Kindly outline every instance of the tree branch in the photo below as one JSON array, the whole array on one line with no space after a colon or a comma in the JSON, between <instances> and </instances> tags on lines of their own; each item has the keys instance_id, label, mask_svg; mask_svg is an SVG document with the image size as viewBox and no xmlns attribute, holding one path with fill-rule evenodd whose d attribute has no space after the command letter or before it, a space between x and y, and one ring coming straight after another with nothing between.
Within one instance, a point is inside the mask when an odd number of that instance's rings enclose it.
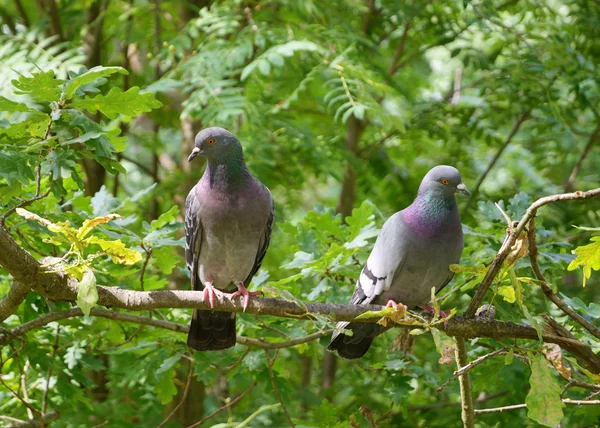
<instances>
[{"instance_id":1,"label":"tree branch","mask_svg":"<svg viewBox=\"0 0 600 428\"><path fill-rule=\"evenodd\" d=\"M526 408L527 406L525 403L521 404L507 406L495 408L481 409L476 409L474 414L480 414L495 413L513 410ZM592 400L588 401L584 400L579 400L563 399L562 402L566 404L575 405L600 405L600 400Z\"/></svg>"},{"instance_id":2,"label":"tree branch","mask_svg":"<svg viewBox=\"0 0 600 428\"><path fill-rule=\"evenodd\" d=\"M465 339L461 337L455 337L456 345L455 356L457 365L459 381L461 400L461 416L464 428L474 428L474 410L471 385L470 376L467 370L460 371L468 365L468 358L465 343Z\"/></svg>"},{"instance_id":3,"label":"tree branch","mask_svg":"<svg viewBox=\"0 0 600 428\"><path fill-rule=\"evenodd\" d=\"M536 229L535 217L532 217L529 223L528 234L529 255L532 268L536 277L541 283L541 287L546 297L550 300L560 309L568 315L575 321L581 325L593 335L600 340L600 329L580 315L555 294L552 290L541 270L538 263L537 258L538 251L536 241Z\"/></svg>"},{"instance_id":4,"label":"tree branch","mask_svg":"<svg viewBox=\"0 0 600 428\"><path fill-rule=\"evenodd\" d=\"M25 299L31 288L17 281L13 281L12 285L9 290L7 294L0 300L0 322L2 322L9 316L16 312L19 306Z\"/></svg>"},{"instance_id":5,"label":"tree branch","mask_svg":"<svg viewBox=\"0 0 600 428\"><path fill-rule=\"evenodd\" d=\"M581 155L573 169L571 173L564 186L565 191L569 192L574 190L574 183L583 163L583 162L600 135L600 121L590 136L588 142L585 147Z\"/></svg>"},{"instance_id":6,"label":"tree branch","mask_svg":"<svg viewBox=\"0 0 600 428\"><path fill-rule=\"evenodd\" d=\"M194 424L187 427L188 428L194 428L199 426L219 413L235 405L257 385L257 380L251 386L237 397L228 403L202 419L198 422Z\"/></svg>"},{"instance_id":7,"label":"tree branch","mask_svg":"<svg viewBox=\"0 0 600 428\"><path fill-rule=\"evenodd\" d=\"M522 124L528 119L530 111L529 110L522 113L514 124L512 129L506 137L502 145L498 150L491 161L488 165L486 169L480 177L471 193L472 193L468 203L465 209L466 212L477 198L479 191L480 187L485 179L497 162L504 151L508 145L512 142L513 138L517 133Z\"/></svg>"},{"instance_id":8,"label":"tree branch","mask_svg":"<svg viewBox=\"0 0 600 428\"><path fill-rule=\"evenodd\" d=\"M47 424L59 418L60 414L56 410L52 410L40 418L27 421L16 420L16 419L5 416L0 416L0 420L6 420L13 423L7 427L10 428L30 428L43 427Z\"/></svg>"},{"instance_id":9,"label":"tree branch","mask_svg":"<svg viewBox=\"0 0 600 428\"><path fill-rule=\"evenodd\" d=\"M585 192L579 191L571 193L559 194L547 196L539 199L529 206L525 214L516 226L510 225L508 231L507 236L501 248L498 252L493 261L484 278L478 288L465 313L466 317L473 317L477 309L483 301L485 295L508 255L513 244L529 222L536 214L538 209L545 205L559 201L576 200L583 200L593 198L600 196L600 188L596 188Z\"/></svg>"}]
</instances>

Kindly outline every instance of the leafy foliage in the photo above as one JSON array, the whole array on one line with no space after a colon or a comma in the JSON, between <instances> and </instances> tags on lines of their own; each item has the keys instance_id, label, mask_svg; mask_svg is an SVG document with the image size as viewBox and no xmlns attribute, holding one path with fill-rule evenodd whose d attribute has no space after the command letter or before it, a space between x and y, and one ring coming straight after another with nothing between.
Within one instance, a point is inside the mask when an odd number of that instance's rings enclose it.
<instances>
[{"instance_id":1,"label":"leafy foliage","mask_svg":"<svg viewBox=\"0 0 600 428\"><path fill-rule=\"evenodd\" d=\"M4 222L19 244L51 269L66 270L79 287L78 305L87 315L97 302L97 284L145 291L190 287L182 250L183 198L201 174L201 168L186 163L194 133L207 126L226 126L242 140L249 169L273 191L277 218L270 248L252 286L280 299L346 303L384 220L412 201L422 176L433 164L455 164L471 190L481 180L473 201L459 200L466 246L454 279L436 298L435 308L461 315L505 237L506 222L494 202L516 221L535 198L562 191L574 167L582 159L573 187L583 190L600 181L600 161L593 135L598 126L600 11L594 2L408 2L316 1L240 2L129 2L118 0L109 2L9 2L0 9L0 215L30 200ZM27 408L8 388L23 396L23 382L33 408L60 411L56 426L158 426L181 401L190 366L192 375L186 400L165 426L190 426L247 391L240 401L206 422L218 426L286 426L287 418L270 382L273 376L288 413L298 426L409 426L443 427L460 425L458 384L452 381L441 393L436 389L452 376L453 340L422 328L409 335L396 328L384 333L360 362L338 361L336 371L323 362L327 338L269 352L270 372L265 350L241 345L217 354L189 353L179 332L95 317L62 319L35 329L0 349L0 415L28 420ZM598 426L597 406L563 407L559 394L566 382L555 371L592 384L600 380L570 357L547 359L560 365L548 366L539 341L478 339L468 343L470 360L504 347L507 356L491 358L471 370L474 394L482 408L527 403L527 409L476 416L480 426L519 426L536 423L552 426ZM539 266L557 295L587 320L599 326L598 290L599 248L600 206L594 200L544 206L537 215ZM497 319L546 328L540 314L550 315L598 354L598 341L546 300L522 251L501 270L485 299L496 307ZM308 321L238 315L238 335L276 344L334 326L325 316ZM31 293L1 328L10 329L72 306ZM336 212L345 178L356 173L351 214L345 217ZM190 310L170 309L139 315L186 325ZM0 269L0 295L9 291L12 277ZM584 400L587 391L570 387L565 396ZM377 315L390 323L399 311L387 310ZM49 5L55 4L61 25L57 27ZM352 128L361 136L353 147ZM87 10L100 9L91 21Z\"/></svg>"}]
</instances>

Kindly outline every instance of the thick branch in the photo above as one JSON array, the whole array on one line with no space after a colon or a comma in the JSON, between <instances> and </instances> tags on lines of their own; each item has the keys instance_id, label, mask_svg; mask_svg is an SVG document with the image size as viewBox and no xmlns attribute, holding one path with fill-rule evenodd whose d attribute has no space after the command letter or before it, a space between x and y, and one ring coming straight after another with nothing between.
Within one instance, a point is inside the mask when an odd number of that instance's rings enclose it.
<instances>
[{"instance_id":1,"label":"thick branch","mask_svg":"<svg viewBox=\"0 0 600 428\"><path fill-rule=\"evenodd\" d=\"M8 428L26 428L43 427L47 424L59 418L59 413L55 410L53 410L41 417L41 418L24 421L15 420L11 418L4 416L0 416L0 420L3 419L14 423L8 426Z\"/></svg>"},{"instance_id":2,"label":"thick branch","mask_svg":"<svg viewBox=\"0 0 600 428\"><path fill-rule=\"evenodd\" d=\"M8 292L0 301L0 322L3 322L7 317L16 312L19 306L25 299L30 289L29 287L17 281L14 281Z\"/></svg>"},{"instance_id":3,"label":"thick branch","mask_svg":"<svg viewBox=\"0 0 600 428\"><path fill-rule=\"evenodd\" d=\"M579 191L571 193L559 194L547 196L539 199L530 205L523 217L515 227L510 227L506 238L501 248L494 259L484 278L478 288L465 313L466 316L473 317L477 309L483 301L485 295L508 255L513 244L529 222L536 214L538 209L545 205L559 201L591 199L600 196L600 188L596 188L585 192Z\"/></svg>"},{"instance_id":4,"label":"thick branch","mask_svg":"<svg viewBox=\"0 0 600 428\"><path fill-rule=\"evenodd\" d=\"M541 270L537 260L538 251L536 242L535 217L532 217L528 230L528 237L529 255L532 268L536 277L541 283L541 288L548 299L552 301L555 305L590 332L593 335L600 340L600 329L599 329L580 315L554 293L551 288Z\"/></svg>"},{"instance_id":5,"label":"thick branch","mask_svg":"<svg viewBox=\"0 0 600 428\"><path fill-rule=\"evenodd\" d=\"M466 369L459 374L459 381L461 400L461 416L464 428L474 428L474 410L471 385L470 376ZM455 354L457 366L457 371L461 371L468 363L468 358L465 343L465 339L457 336L456 341L456 347Z\"/></svg>"}]
</instances>

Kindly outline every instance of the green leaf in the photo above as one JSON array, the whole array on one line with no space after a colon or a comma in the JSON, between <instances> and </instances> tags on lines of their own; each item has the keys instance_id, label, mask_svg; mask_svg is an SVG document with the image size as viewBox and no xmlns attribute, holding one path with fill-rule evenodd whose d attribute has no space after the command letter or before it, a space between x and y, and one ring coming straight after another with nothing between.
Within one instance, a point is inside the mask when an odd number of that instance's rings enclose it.
<instances>
[{"instance_id":1,"label":"green leaf","mask_svg":"<svg viewBox=\"0 0 600 428\"><path fill-rule=\"evenodd\" d=\"M67 82L65 90L65 99L68 100L72 98L77 89L98 79L117 73L128 75L129 73L125 68L115 66L111 67L96 66L84 73Z\"/></svg>"},{"instance_id":2,"label":"green leaf","mask_svg":"<svg viewBox=\"0 0 600 428\"><path fill-rule=\"evenodd\" d=\"M98 301L98 295L96 285L96 279L94 274L92 270L88 268L85 273L82 279L78 284L77 304L81 309L86 316L89 316L91 310Z\"/></svg>"},{"instance_id":3,"label":"green leaf","mask_svg":"<svg viewBox=\"0 0 600 428\"><path fill-rule=\"evenodd\" d=\"M550 427L556 427L561 421L563 417L563 408L565 406L560 397L561 389L556 376L551 371L545 358L541 353L537 353L533 359L531 367L532 371L530 379L530 384L531 388L525 400L528 411L528 417L541 424Z\"/></svg>"},{"instance_id":4,"label":"green leaf","mask_svg":"<svg viewBox=\"0 0 600 428\"><path fill-rule=\"evenodd\" d=\"M152 221L150 230L152 231L157 230L162 228L166 225L176 220L176 219L180 212L178 206L174 205L167 211L161 214L157 219Z\"/></svg>"},{"instance_id":5,"label":"green leaf","mask_svg":"<svg viewBox=\"0 0 600 428\"><path fill-rule=\"evenodd\" d=\"M26 112L40 114L44 114L36 110L30 108L25 104L12 101L0 95L0 111L5 112Z\"/></svg>"},{"instance_id":6,"label":"green leaf","mask_svg":"<svg viewBox=\"0 0 600 428\"><path fill-rule=\"evenodd\" d=\"M591 244L578 247L572 252L577 256L569 265L567 269L570 271L575 270L578 266L583 266L583 288L586 284L586 280L590 278L592 269L596 271L600 270L600 236L593 236L591 239Z\"/></svg>"},{"instance_id":7,"label":"green leaf","mask_svg":"<svg viewBox=\"0 0 600 428\"><path fill-rule=\"evenodd\" d=\"M14 92L19 95L29 95L35 100L42 102L51 102L60 100L61 91L61 85L65 82L62 80L54 79L54 70L50 70L46 72L35 73L30 77L20 76L18 79L11 82L16 89Z\"/></svg>"},{"instance_id":8,"label":"green leaf","mask_svg":"<svg viewBox=\"0 0 600 428\"><path fill-rule=\"evenodd\" d=\"M180 263L180 259L176 254L173 248L165 246L158 248L152 250L153 264L158 267L163 274L170 275L174 267Z\"/></svg>"},{"instance_id":9,"label":"green leaf","mask_svg":"<svg viewBox=\"0 0 600 428\"><path fill-rule=\"evenodd\" d=\"M24 185L27 185L35 179L30 163L34 158L28 154L16 151L0 150L0 177L6 179L9 185L13 185L15 182L19 182Z\"/></svg>"},{"instance_id":10,"label":"green leaf","mask_svg":"<svg viewBox=\"0 0 600 428\"><path fill-rule=\"evenodd\" d=\"M174 368L170 368L170 369L164 372L157 376L157 380L154 387L154 390L160 402L164 405L172 401L173 397L176 395L177 391L174 380L176 375L176 372Z\"/></svg>"},{"instance_id":11,"label":"green leaf","mask_svg":"<svg viewBox=\"0 0 600 428\"><path fill-rule=\"evenodd\" d=\"M511 365L513 361L514 357L514 350L512 347L509 352L505 355L505 365Z\"/></svg>"},{"instance_id":12,"label":"green leaf","mask_svg":"<svg viewBox=\"0 0 600 428\"><path fill-rule=\"evenodd\" d=\"M161 374L171 369L181 358L184 353L183 351L165 359L159 367L156 372L156 376L157 375Z\"/></svg>"},{"instance_id":13,"label":"green leaf","mask_svg":"<svg viewBox=\"0 0 600 428\"><path fill-rule=\"evenodd\" d=\"M74 106L83 108L93 114L100 111L110 119L115 119L120 115L128 117L133 117L145 112L149 112L153 109L161 107L162 103L155 99L154 95L148 92L141 94L139 92L139 87L133 87L124 93L118 87L113 87L106 96L100 94L93 98L87 97L81 100L78 100L73 103Z\"/></svg>"}]
</instances>

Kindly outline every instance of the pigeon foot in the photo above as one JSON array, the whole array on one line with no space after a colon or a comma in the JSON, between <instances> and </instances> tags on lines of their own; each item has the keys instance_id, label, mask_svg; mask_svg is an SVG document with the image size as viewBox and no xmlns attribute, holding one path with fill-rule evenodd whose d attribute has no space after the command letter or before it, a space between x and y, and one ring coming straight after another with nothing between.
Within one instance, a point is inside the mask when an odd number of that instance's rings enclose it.
<instances>
[{"instance_id":1,"label":"pigeon foot","mask_svg":"<svg viewBox=\"0 0 600 428\"><path fill-rule=\"evenodd\" d=\"M204 285L205 287L203 291L203 301L206 301L207 297L208 297L211 309L215 308L214 307L214 299L215 295L221 296L224 294L219 290L215 288L214 288L210 282L206 282Z\"/></svg>"},{"instance_id":2,"label":"pigeon foot","mask_svg":"<svg viewBox=\"0 0 600 428\"><path fill-rule=\"evenodd\" d=\"M435 314L435 310L430 305L426 304L424 306L423 304L423 309L433 314ZM450 314L450 312L445 312L441 310L439 312L440 317L443 319L447 318Z\"/></svg>"},{"instance_id":3,"label":"pigeon foot","mask_svg":"<svg viewBox=\"0 0 600 428\"><path fill-rule=\"evenodd\" d=\"M392 308L396 309L398 305L397 303L390 299L385 306L385 308Z\"/></svg>"},{"instance_id":4,"label":"pigeon foot","mask_svg":"<svg viewBox=\"0 0 600 428\"><path fill-rule=\"evenodd\" d=\"M254 292L248 291L244 284L241 281L237 283L238 291L234 292L232 295L232 299L234 299L239 296L243 296L244 301L243 306L244 313L247 308L249 301L250 296L253 296L263 294L263 292L262 291L258 291Z\"/></svg>"}]
</instances>

